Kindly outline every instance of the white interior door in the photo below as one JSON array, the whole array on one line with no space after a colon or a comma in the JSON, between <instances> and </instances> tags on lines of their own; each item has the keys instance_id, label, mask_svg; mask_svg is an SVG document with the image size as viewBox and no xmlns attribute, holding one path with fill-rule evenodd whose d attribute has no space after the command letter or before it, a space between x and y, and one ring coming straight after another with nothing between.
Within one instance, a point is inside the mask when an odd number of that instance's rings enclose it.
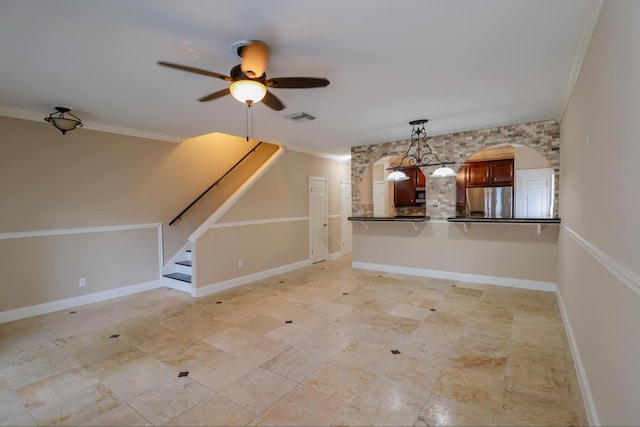
<instances>
[{"instance_id":1,"label":"white interior door","mask_svg":"<svg viewBox=\"0 0 640 427\"><path fill-rule=\"evenodd\" d=\"M546 168L544 169L538 169L520 170L516 171L515 206L515 216L522 218L551 218L553 214L553 208L552 204L553 196L553 168Z\"/></svg>"},{"instance_id":2,"label":"white interior door","mask_svg":"<svg viewBox=\"0 0 640 427\"><path fill-rule=\"evenodd\" d=\"M342 182L341 185L341 246L343 254L352 253L352 225L350 221L348 221L348 217L352 216L352 196L351 183L347 182Z\"/></svg>"},{"instance_id":3,"label":"white interior door","mask_svg":"<svg viewBox=\"0 0 640 427\"><path fill-rule=\"evenodd\" d=\"M310 190L309 197L310 244L310 258L313 264L328 259L328 204L327 177L309 177L309 186Z\"/></svg>"}]
</instances>

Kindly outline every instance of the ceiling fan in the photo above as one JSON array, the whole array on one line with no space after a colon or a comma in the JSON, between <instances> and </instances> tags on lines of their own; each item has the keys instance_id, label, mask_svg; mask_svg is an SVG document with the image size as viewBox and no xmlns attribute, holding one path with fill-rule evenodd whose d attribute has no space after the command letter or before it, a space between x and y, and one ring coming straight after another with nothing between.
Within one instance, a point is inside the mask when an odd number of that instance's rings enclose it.
<instances>
[{"instance_id":1,"label":"ceiling fan","mask_svg":"<svg viewBox=\"0 0 640 427\"><path fill-rule=\"evenodd\" d=\"M261 101L269 107L277 111L284 109L284 104L267 89L292 89L325 87L330 83L326 78L304 77L280 77L267 79L265 72L268 55L268 46L263 42L254 40L249 42L237 44L237 54L242 57L241 64L232 67L229 76L206 70L162 61L156 62L160 65L185 71L221 79L231 83L229 87L212 93L197 100L201 102L210 101L230 94L239 101L245 103L249 106Z\"/></svg>"}]
</instances>

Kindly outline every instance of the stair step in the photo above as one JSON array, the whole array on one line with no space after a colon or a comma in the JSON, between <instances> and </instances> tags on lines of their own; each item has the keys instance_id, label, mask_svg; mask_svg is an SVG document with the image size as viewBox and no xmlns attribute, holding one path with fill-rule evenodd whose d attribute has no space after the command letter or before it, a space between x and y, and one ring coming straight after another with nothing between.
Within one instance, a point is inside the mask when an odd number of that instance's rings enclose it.
<instances>
[{"instance_id":1,"label":"stair step","mask_svg":"<svg viewBox=\"0 0 640 427\"><path fill-rule=\"evenodd\" d=\"M177 280L189 283L191 283L191 275L180 273L169 273L162 276L165 277Z\"/></svg>"},{"instance_id":2,"label":"stair step","mask_svg":"<svg viewBox=\"0 0 640 427\"><path fill-rule=\"evenodd\" d=\"M175 263L178 265L179 265L191 267L192 265L191 261L189 260L182 260L184 261L179 261Z\"/></svg>"}]
</instances>

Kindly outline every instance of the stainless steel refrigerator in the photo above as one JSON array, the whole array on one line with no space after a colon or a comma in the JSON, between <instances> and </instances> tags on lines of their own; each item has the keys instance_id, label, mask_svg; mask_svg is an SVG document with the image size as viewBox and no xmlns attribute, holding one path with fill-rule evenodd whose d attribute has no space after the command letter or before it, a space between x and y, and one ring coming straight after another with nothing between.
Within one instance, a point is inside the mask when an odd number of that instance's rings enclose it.
<instances>
[{"instance_id":1,"label":"stainless steel refrigerator","mask_svg":"<svg viewBox=\"0 0 640 427\"><path fill-rule=\"evenodd\" d=\"M504 187L479 187L466 189L467 211L467 217L473 217L496 218L513 218L513 186L506 186Z\"/></svg>"}]
</instances>

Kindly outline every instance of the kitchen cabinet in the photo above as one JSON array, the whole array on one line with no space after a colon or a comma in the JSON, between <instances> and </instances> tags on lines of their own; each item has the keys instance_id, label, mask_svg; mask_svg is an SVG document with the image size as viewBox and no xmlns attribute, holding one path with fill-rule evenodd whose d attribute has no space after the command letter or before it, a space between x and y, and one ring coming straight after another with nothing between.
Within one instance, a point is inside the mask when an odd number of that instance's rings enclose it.
<instances>
[{"instance_id":1,"label":"kitchen cabinet","mask_svg":"<svg viewBox=\"0 0 640 427\"><path fill-rule=\"evenodd\" d=\"M426 178L419 168L413 168L403 169L403 171L410 179L403 181L396 181L394 184L394 194L395 206L414 206L426 203L425 196L425 190Z\"/></svg>"},{"instance_id":2,"label":"kitchen cabinet","mask_svg":"<svg viewBox=\"0 0 640 427\"><path fill-rule=\"evenodd\" d=\"M508 186L513 184L513 159L505 159L503 160L487 161L466 163L466 174L467 178L466 187Z\"/></svg>"},{"instance_id":3,"label":"kitchen cabinet","mask_svg":"<svg viewBox=\"0 0 640 427\"><path fill-rule=\"evenodd\" d=\"M416 187L419 189L424 189L426 184L426 178L425 176L419 168L415 168L416 174Z\"/></svg>"},{"instance_id":4,"label":"kitchen cabinet","mask_svg":"<svg viewBox=\"0 0 640 427\"><path fill-rule=\"evenodd\" d=\"M514 159L503 159L501 160L472 162L464 163L461 167L456 178L456 216L467 216L466 212L467 208L466 189L476 187L490 187L513 186L514 180Z\"/></svg>"},{"instance_id":5,"label":"kitchen cabinet","mask_svg":"<svg viewBox=\"0 0 640 427\"><path fill-rule=\"evenodd\" d=\"M486 186L489 182L489 166L487 162L475 162L467 164L467 187L478 186Z\"/></svg>"},{"instance_id":6,"label":"kitchen cabinet","mask_svg":"<svg viewBox=\"0 0 640 427\"><path fill-rule=\"evenodd\" d=\"M514 181L514 163L511 159L509 160L502 160L490 162L489 167L489 171L490 183L493 185L497 185L501 186L506 185L513 185Z\"/></svg>"}]
</instances>

